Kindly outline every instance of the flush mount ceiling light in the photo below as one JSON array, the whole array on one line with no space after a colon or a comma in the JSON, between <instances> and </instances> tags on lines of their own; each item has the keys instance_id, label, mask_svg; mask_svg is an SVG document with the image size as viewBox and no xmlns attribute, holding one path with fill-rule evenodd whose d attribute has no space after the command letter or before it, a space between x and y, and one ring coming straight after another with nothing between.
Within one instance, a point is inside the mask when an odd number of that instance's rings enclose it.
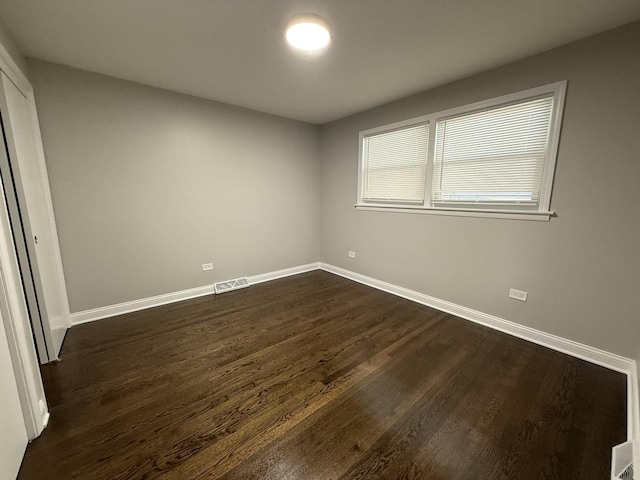
<instances>
[{"instance_id":1,"label":"flush mount ceiling light","mask_svg":"<svg viewBox=\"0 0 640 480\"><path fill-rule=\"evenodd\" d=\"M286 30L286 40L294 48L308 52L314 52L324 49L330 43L331 35L327 24L322 18L311 15L305 15L293 18L289 23Z\"/></svg>"}]
</instances>

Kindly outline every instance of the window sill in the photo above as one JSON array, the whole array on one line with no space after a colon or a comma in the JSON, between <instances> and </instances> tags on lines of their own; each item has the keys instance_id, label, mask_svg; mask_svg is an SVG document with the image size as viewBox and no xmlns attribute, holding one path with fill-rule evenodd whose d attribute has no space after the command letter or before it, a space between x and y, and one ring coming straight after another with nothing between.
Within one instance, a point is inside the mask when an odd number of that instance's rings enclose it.
<instances>
[{"instance_id":1,"label":"window sill","mask_svg":"<svg viewBox=\"0 0 640 480\"><path fill-rule=\"evenodd\" d=\"M356 204L355 209L365 211L389 212L419 214L474 217L524 220L533 221L549 221L552 216L555 216L555 212L549 211L545 212L537 211L523 211L499 210L451 208L414 206L394 206L375 204Z\"/></svg>"}]
</instances>

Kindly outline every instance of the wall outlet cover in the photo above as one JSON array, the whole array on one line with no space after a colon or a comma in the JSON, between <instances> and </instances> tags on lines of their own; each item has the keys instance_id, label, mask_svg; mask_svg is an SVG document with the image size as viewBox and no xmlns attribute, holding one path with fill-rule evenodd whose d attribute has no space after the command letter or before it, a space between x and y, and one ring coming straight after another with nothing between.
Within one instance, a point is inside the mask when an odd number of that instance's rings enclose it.
<instances>
[{"instance_id":1,"label":"wall outlet cover","mask_svg":"<svg viewBox=\"0 0 640 480\"><path fill-rule=\"evenodd\" d=\"M527 300L528 293L527 292L514 289L510 289L509 292L509 297L520 301L526 302Z\"/></svg>"}]
</instances>

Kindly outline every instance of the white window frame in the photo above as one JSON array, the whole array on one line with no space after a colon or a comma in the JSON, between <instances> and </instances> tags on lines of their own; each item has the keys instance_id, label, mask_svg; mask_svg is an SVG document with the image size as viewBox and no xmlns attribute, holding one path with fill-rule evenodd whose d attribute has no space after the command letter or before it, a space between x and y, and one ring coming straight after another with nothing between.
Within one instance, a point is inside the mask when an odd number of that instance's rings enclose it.
<instances>
[{"instance_id":1,"label":"white window frame","mask_svg":"<svg viewBox=\"0 0 640 480\"><path fill-rule=\"evenodd\" d=\"M550 210L551 195L556 165L566 92L567 81L562 81L510 94L475 103L369 129L359 132L358 163L358 197L355 206L357 210L462 216L547 221L556 213ZM499 209L454 207L431 207L431 191L434 166L434 154L436 139L436 125L439 120L467 113L472 113L550 95L554 96L554 103L551 121L549 142L543 172L538 210ZM425 201L423 205L375 202L363 200L363 145L365 137L414 125L422 123L429 123L429 137L425 192Z\"/></svg>"}]
</instances>

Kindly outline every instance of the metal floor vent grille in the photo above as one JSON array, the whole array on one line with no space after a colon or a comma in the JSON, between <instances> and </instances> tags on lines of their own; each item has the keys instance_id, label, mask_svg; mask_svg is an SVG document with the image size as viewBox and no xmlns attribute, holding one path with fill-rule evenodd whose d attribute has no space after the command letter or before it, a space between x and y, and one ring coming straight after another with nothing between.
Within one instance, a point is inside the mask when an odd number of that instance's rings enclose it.
<instances>
[{"instance_id":1,"label":"metal floor vent grille","mask_svg":"<svg viewBox=\"0 0 640 480\"><path fill-rule=\"evenodd\" d=\"M633 442L629 442L626 442L613 447L612 452L612 463L611 480L634 480L633 469Z\"/></svg>"},{"instance_id":2,"label":"metal floor vent grille","mask_svg":"<svg viewBox=\"0 0 640 480\"><path fill-rule=\"evenodd\" d=\"M237 279L220 282L214 284L215 293L217 294L224 293L230 291L249 287L250 285L247 277L243 277Z\"/></svg>"}]
</instances>

